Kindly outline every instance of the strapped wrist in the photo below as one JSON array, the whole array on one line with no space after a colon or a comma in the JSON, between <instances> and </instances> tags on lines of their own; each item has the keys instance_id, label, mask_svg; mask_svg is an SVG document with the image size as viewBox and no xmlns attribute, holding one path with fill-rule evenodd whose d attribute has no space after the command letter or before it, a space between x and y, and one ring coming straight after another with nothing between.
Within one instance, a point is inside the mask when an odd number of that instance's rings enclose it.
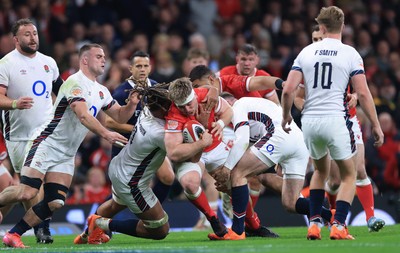
<instances>
[{"instance_id":1,"label":"strapped wrist","mask_svg":"<svg viewBox=\"0 0 400 253\"><path fill-rule=\"evenodd\" d=\"M275 82L275 86L278 90L282 90L283 89L283 85L284 81L281 79L277 79Z\"/></svg>"},{"instance_id":2,"label":"strapped wrist","mask_svg":"<svg viewBox=\"0 0 400 253\"><path fill-rule=\"evenodd\" d=\"M223 120L219 119L216 123L218 123L221 127L222 128L226 127L225 126L225 122L224 124Z\"/></svg>"},{"instance_id":3,"label":"strapped wrist","mask_svg":"<svg viewBox=\"0 0 400 253\"><path fill-rule=\"evenodd\" d=\"M12 109L17 109L17 100L13 100L11 105Z\"/></svg>"}]
</instances>

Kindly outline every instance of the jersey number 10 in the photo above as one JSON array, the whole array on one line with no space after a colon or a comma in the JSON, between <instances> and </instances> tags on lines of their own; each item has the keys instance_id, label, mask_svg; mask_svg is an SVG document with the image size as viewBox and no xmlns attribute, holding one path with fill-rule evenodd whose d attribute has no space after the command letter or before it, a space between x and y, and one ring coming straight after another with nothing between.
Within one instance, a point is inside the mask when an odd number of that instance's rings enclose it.
<instances>
[{"instance_id":1,"label":"jersey number 10","mask_svg":"<svg viewBox=\"0 0 400 253\"><path fill-rule=\"evenodd\" d=\"M332 64L329 62L323 62L321 65L322 69L321 70L321 79L320 81L322 89L330 89L331 87L332 81ZM315 71L314 74L314 83L313 88L317 88L317 85L319 80L319 76L320 70L319 72L320 64L321 63L317 62L316 63L314 66Z\"/></svg>"}]
</instances>

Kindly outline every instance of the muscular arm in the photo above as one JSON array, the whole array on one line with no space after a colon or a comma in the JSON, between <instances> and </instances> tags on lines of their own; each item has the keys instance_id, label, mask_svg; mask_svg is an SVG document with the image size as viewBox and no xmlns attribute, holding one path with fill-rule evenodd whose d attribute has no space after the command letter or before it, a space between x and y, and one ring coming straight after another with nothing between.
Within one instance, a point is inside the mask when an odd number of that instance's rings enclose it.
<instances>
[{"instance_id":1,"label":"muscular arm","mask_svg":"<svg viewBox=\"0 0 400 253\"><path fill-rule=\"evenodd\" d=\"M119 134L115 132L112 132L108 130L94 117L89 112L86 102L82 101L76 101L72 103L71 102L70 107L72 110L76 115L80 121L82 125L83 125L91 131L96 134L104 138L108 141L113 144L117 141L119 141L123 143L127 143L127 139Z\"/></svg>"},{"instance_id":2,"label":"muscular arm","mask_svg":"<svg viewBox=\"0 0 400 253\"><path fill-rule=\"evenodd\" d=\"M276 89L275 82L277 80L281 78L270 76L253 76L255 77L251 77L249 83L248 87L249 91L257 91L269 89Z\"/></svg>"},{"instance_id":3,"label":"muscular arm","mask_svg":"<svg viewBox=\"0 0 400 253\"><path fill-rule=\"evenodd\" d=\"M133 125L125 123L119 123L114 120L109 116L107 114L105 122L105 126L110 129L120 133L131 133L133 129Z\"/></svg>"},{"instance_id":4,"label":"muscular arm","mask_svg":"<svg viewBox=\"0 0 400 253\"><path fill-rule=\"evenodd\" d=\"M233 110L232 108L225 99L221 98L219 100L220 104L219 102L220 109L215 114L217 118L222 120L226 126L227 125L230 124L233 116Z\"/></svg>"},{"instance_id":5,"label":"muscular arm","mask_svg":"<svg viewBox=\"0 0 400 253\"><path fill-rule=\"evenodd\" d=\"M298 85L301 81L303 76L302 73L296 70L291 70L289 73L288 78L285 83L285 85L282 94L282 99L281 103L283 108L283 115L282 126L285 131L289 131L291 129L285 125L292 123L291 122L292 120L291 112L291 108L293 104L295 95L295 91Z\"/></svg>"},{"instance_id":6,"label":"muscular arm","mask_svg":"<svg viewBox=\"0 0 400 253\"><path fill-rule=\"evenodd\" d=\"M304 87L301 86L303 85L299 85L296 90L296 95L294 99L294 104L299 111L302 111L304 107L305 99L305 91Z\"/></svg>"},{"instance_id":7,"label":"muscular arm","mask_svg":"<svg viewBox=\"0 0 400 253\"><path fill-rule=\"evenodd\" d=\"M206 147L204 142L201 140L191 143L183 143L183 136L181 132L175 133L166 132L164 137L167 154L168 158L173 162L182 162L186 161L190 159L200 152Z\"/></svg>"},{"instance_id":8,"label":"muscular arm","mask_svg":"<svg viewBox=\"0 0 400 253\"><path fill-rule=\"evenodd\" d=\"M137 105L140 101L139 97L138 97L137 93L132 93L129 98L129 100L127 104L123 106L121 106L117 103L115 103L112 107L105 111L105 113L118 123L126 123L132 116L136 109Z\"/></svg>"},{"instance_id":9,"label":"muscular arm","mask_svg":"<svg viewBox=\"0 0 400 253\"><path fill-rule=\"evenodd\" d=\"M372 96L367 85L366 79L365 75L359 74L352 77L351 80L354 88L357 94L359 102L368 119L370 120L375 140L375 145L378 146L382 145L383 141L383 133L380 126Z\"/></svg>"},{"instance_id":10,"label":"muscular arm","mask_svg":"<svg viewBox=\"0 0 400 253\"><path fill-rule=\"evenodd\" d=\"M219 122L220 120L224 123L223 126L216 122L213 122L212 125L213 129L212 129L211 133L217 135L215 136L219 136L219 139L222 139L223 132L223 128L231 122L233 115L233 110L226 100L220 97L219 101L220 101L219 105L219 109L215 114Z\"/></svg>"},{"instance_id":11,"label":"muscular arm","mask_svg":"<svg viewBox=\"0 0 400 253\"><path fill-rule=\"evenodd\" d=\"M15 100L8 98L6 95L7 90L6 87L5 87L0 84L0 109L12 110L17 109L28 109L32 107L33 103L33 98L29 97L21 97ZM15 103L16 108L13 108L13 103Z\"/></svg>"}]
</instances>

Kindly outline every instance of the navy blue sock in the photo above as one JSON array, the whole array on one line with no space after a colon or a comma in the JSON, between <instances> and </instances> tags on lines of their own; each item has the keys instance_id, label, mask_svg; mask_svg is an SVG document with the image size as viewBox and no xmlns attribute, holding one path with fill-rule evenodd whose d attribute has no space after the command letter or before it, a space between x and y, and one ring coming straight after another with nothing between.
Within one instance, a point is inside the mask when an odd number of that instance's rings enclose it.
<instances>
[{"instance_id":1,"label":"navy blue sock","mask_svg":"<svg viewBox=\"0 0 400 253\"><path fill-rule=\"evenodd\" d=\"M341 224L345 224L346 218L348 214L350 207L350 203L347 203L349 202L338 200L340 201L336 201L336 206L335 221L339 222Z\"/></svg>"},{"instance_id":2,"label":"navy blue sock","mask_svg":"<svg viewBox=\"0 0 400 253\"><path fill-rule=\"evenodd\" d=\"M309 216L310 206L309 199L303 198L298 198L295 205L295 209L298 214L301 214Z\"/></svg>"},{"instance_id":3,"label":"navy blue sock","mask_svg":"<svg viewBox=\"0 0 400 253\"><path fill-rule=\"evenodd\" d=\"M139 221L140 220L134 219L130 219L128 220L111 220L111 222L109 224L109 229L114 232L114 231L133 236L137 236L136 228Z\"/></svg>"},{"instance_id":4,"label":"navy blue sock","mask_svg":"<svg viewBox=\"0 0 400 253\"><path fill-rule=\"evenodd\" d=\"M296 201L295 208L296 212L299 214L307 215L309 218L310 214L310 203L309 199L304 198L300 198ZM322 206L321 217L327 221L330 221L332 214L330 210Z\"/></svg>"},{"instance_id":5,"label":"navy blue sock","mask_svg":"<svg viewBox=\"0 0 400 253\"><path fill-rule=\"evenodd\" d=\"M24 234L27 231L32 228L32 227L27 224L22 218L9 232L10 233L16 233L20 235L20 236Z\"/></svg>"},{"instance_id":6,"label":"navy blue sock","mask_svg":"<svg viewBox=\"0 0 400 253\"><path fill-rule=\"evenodd\" d=\"M161 203L163 203L166 198L168 197L169 191L171 187L170 185L167 185L162 182L161 181L157 179L157 181L155 185L154 185L152 189L154 193L160 202Z\"/></svg>"},{"instance_id":7,"label":"navy blue sock","mask_svg":"<svg viewBox=\"0 0 400 253\"><path fill-rule=\"evenodd\" d=\"M312 189L314 190L310 190L310 220L321 217L322 207L324 199L325 191L322 189Z\"/></svg>"},{"instance_id":8,"label":"navy blue sock","mask_svg":"<svg viewBox=\"0 0 400 253\"><path fill-rule=\"evenodd\" d=\"M248 206L249 196L249 190L247 184L242 186L232 187L231 191L232 193L233 220L232 229L232 230L239 235L241 235L244 231L244 224L246 212L247 204Z\"/></svg>"}]
</instances>

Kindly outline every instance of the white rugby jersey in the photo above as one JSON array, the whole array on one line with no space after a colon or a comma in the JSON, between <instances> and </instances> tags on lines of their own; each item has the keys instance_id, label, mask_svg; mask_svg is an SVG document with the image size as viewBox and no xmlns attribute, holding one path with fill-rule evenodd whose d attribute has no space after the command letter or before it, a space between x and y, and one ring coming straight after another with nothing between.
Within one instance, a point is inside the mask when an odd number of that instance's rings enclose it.
<instances>
[{"instance_id":1,"label":"white rugby jersey","mask_svg":"<svg viewBox=\"0 0 400 253\"><path fill-rule=\"evenodd\" d=\"M275 130L275 128L281 128L282 114L282 108L273 102L264 98L244 97L235 102L233 106L233 117L232 121L235 132L235 141L225 164L226 168L232 169L243 155L249 145L249 142L255 142L257 141L268 132L272 134Z\"/></svg>"},{"instance_id":2,"label":"white rugby jersey","mask_svg":"<svg viewBox=\"0 0 400 253\"><path fill-rule=\"evenodd\" d=\"M326 38L319 42L311 44L302 50L295 60L291 70L297 70L303 73L305 89L305 102L302 114L312 116L344 116L346 111L346 95L347 87L352 76L359 74L364 74L363 60L357 51L353 47L343 44L340 40L328 38Z\"/></svg>"},{"instance_id":3,"label":"white rugby jersey","mask_svg":"<svg viewBox=\"0 0 400 253\"><path fill-rule=\"evenodd\" d=\"M73 101L86 101L90 114L96 117L101 109L106 110L112 106L115 102L107 88L96 81L92 81L84 75L82 71L78 71L78 72L70 76L62 85L58 94L54 107L54 116L51 121L41 133L37 140L40 141L45 141L55 149L69 156L74 156L86 135L89 130L82 124L76 115L69 106Z\"/></svg>"},{"instance_id":4,"label":"white rugby jersey","mask_svg":"<svg viewBox=\"0 0 400 253\"><path fill-rule=\"evenodd\" d=\"M148 188L150 181L163 162L166 156L166 150L164 142L165 129L164 131L165 121L152 116L146 106L141 113L133 131L130 137L129 143L125 146L117 156L112 159L109 169L109 174L115 175L123 185L128 185L132 188Z\"/></svg>"},{"instance_id":5,"label":"white rugby jersey","mask_svg":"<svg viewBox=\"0 0 400 253\"><path fill-rule=\"evenodd\" d=\"M26 141L34 139L37 135L49 121L52 117L52 85L59 75L59 71L54 59L37 51L35 57L31 58L24 56L15 49L9 53L0 60L0 85L7 87L7 96L11 99L17 99L23 96L28 96L33 98L34 103L31 109L23 110L4 110L2 115L4 126L3 132L6 140L17 141Z\"/></svg>"}]
</instances>

